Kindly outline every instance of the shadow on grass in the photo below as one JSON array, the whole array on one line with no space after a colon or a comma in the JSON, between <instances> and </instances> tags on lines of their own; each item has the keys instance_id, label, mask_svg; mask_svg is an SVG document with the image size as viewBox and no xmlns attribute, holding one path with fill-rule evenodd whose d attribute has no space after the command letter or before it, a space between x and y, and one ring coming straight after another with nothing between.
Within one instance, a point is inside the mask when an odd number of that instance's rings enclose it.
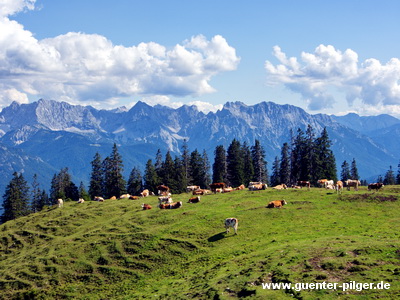
<instances>
[{"instance_id":1,"label":"shadow on grass","mask_svg":"<svg viewBox=\"0 0 400 300\"><path fill-rule=\"evenodd\" d=\"M208 242L215 242L221 240L221 239L231 237L236 235L230 234L232 235L227 235L225 231L224 231L222 232L221 232L208 238Z\"/></svg>"}]
</instances>

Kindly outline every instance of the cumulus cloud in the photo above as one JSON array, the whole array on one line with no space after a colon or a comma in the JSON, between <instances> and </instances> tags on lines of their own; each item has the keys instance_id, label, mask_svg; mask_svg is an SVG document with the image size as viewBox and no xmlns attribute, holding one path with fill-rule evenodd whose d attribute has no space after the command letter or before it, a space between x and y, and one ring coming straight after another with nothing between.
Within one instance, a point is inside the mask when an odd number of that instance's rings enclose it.
<instances>
[{"instance_id":1,"label":"cumulus cloud","mask_svg":"<svg viewBox=\"0 0 400 300\"><path fill-rule=\"evenodd\" d=\"M2 78L0 85L0 93L6 91L18 91L17 97L36 95L41 97L74 102L78 101L97 102L115 102L118 97L141 96L196 96L216 91L210 84L212 77L222 72L235 70L240 60L235 51L222 36L216 35L209 40L201 34L172 47L168 47L152 42L127 47L114 44L105 37L100 35L71 32L52 38L37 40L34 35L20 24L10 19L9 16L25 9L33 9L35 0L0 0L0 74ZM4 93L0 101L0 106L6 105Z\"/></svg>"},{"instance_id":2,"label":"cumulus cloud","mask_svg":"<svg viewBox=\"0 0 400 300\"><path fill-rule=\"evenodd\" d=\"M302 52L300 60L295 57L288 58L277 45L272 52L279 62L276 66L269 61L265 61L265 68L268 76L266 81L271 85L282 84L291 90L302 95L310 110L318 110L333 107L335 102L333 90L343 93L351 106L355 100L361 100L363 104L384 106L393 105L400 105L400 62L399 58L393 58L385 64L376 59L366 59L361 65L358 61L358 54L349 48L343 52L330 45L320 45L311 53Z\"/></svg>"}]
</instances>

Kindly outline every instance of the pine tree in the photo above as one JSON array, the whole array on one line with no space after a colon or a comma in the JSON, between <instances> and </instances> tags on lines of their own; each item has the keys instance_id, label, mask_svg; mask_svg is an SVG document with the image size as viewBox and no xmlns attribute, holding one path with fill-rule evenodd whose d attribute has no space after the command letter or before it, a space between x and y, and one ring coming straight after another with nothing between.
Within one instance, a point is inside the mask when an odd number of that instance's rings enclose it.
<instances>
[{"instance_id":1,"label":"pine tree","mask_svg":"<svg viewBox=\"0 0 400 300\"><path fill-rule=\"evenodd\" d=\"M188 185L187 182L186 172L187 168L185 166L184 160L183 160L176 156L174 160L174 182L172 186L170 186L172 193L176 193L177 194L185 192Z\"/></svg>"},{"instance_id":2,"label":"pine tree","mask_svg":"<svg viewBox=\"0 0 400 300\"><path fill-rule=\"evenodd\" d=\"M290 182L290 156L289 151L290 151L288 143L284 143L282 149L281 148L281 153L280 168L279 175L281 183L284 184L288 185Z\"/></svg>"},{"instance_id":3,"label":"pine tree","mask_svg":"<svg viewBox=\"0 0 400 300\"><path fill-rule=\"evenodd\" d=\"M228 148L227 153L226 162L227 160L227 177L229 185L235 187L239 186L244 183L244 162L242 148L241 144L238 140L234 139Z\"/></svg>"},{"instance_id":4,"label":"pine tree","mask_svg":"<svg viewBox=\"0 0 400 300\"><path fill-rule=\"evenodd\" d=\"M333 152L330 148L333 143L329 140L328 133L326 127L325 127L322 132L320 137L315 140L316 147L316 164L315 168L316 170L314 180L323 179L328 179L332 180L337 181L337 174L336 161Z\"/></svg>"},{"instance_id":5,"label":"pine tree","mask_svg":"<svg viewBox=\"0 0 400 300\"><path fill-rule=\"evenodd\" d=\"M208 158L207 152L204 150L203 149L202 160L202 168L201 173L202 179L201 186L205 187L206 189L211 183L210 166L210 162Z\"/></svg>"},{"instance_id":6,"label":"pine tree","mask_svg":"<svg viewBox=\"0 0 400 300\"><path fill-rule=\"evenodd\" d=\"M30 213L29 204L29 187L22 174L15 172L10 182L7 186L3 198L4 200L2 205L3 207L3 214L1 217L1 221L2 223L24 216L28 215Z\"/></svg>"},{"instance_id":7,"label":"pine tree","mask_svg":"<svg viewBox=\"0 0 400 300\"><path fill-rule=\"evenodd\" d=\"M264 148L261 145L260 141L256 139L255 142L254 146L251 147L252 158L253 162L254 176L252 181L262 182L264 183L268 183L268 178L267 163L265 159L266 156Z\"/></svg>"},{"instance_id":8,"label":"pine tree","mask_svg":"<svg viewBox=\"0 0 400 300\"><path fill-rule=\"evenodd\" d=\"M97 151L96 153L92 162L91 161L92 169L89 187L89 196L90 194L91 199L93 199L97 196L103 196L103 184L104 180L101 156Z\"/></svg>"},{"instance_id":9,"label":"pine tree","mask_svg":"<svg viewBox=\"0 0 400 300\"><path fill-rule=\"evenodd\" d=\"M122 175L123 171L123 164L122 157L118 151L117 145L114 142L111 155L105 159L103 164L104 170L103 168L104 176L104 195L106 198L110 198L113 196L119 197L121 195L126 193L126 182Z\"/></svg>"},{"instance_id":10,"label":"pine tree","mask_svg":"<svg viewBox=\"0 0 400 300\"><path fill-rule=\"evenodd\" d=\"M398 168L398 172L396 178L396 184L400 185L400 163L399 161Z\"/></svg>"},{"instance_id":11,"label":"pine tree","mask_svg":"<svg viewBox=\"0 0 400 300\"><path fill-rule=\"evenodd\" d=\"M184 139L184 142L182 146L182 164L184 169L183 169L185 185L188 186L191 181L190 174L190 154L188 149L188 145L186 139Z\"/></svg>"},{"instance_id":12,"label":"pine tree","mask_svg":"<svg viewBox=\"0 0 400 300\"><path fill-rule=\"evenodd\" d=\"M351 168L350 173L351 175L351 179L355 180L359 180L359 176L357 167L355 159L353 157L353 160L351 164Z\"/></svg>"},{"instance_id":13,"label":"pine tree","mask_svg":"<svg viewBox=\"0 0 400 300\"><path fill-rule=\"evenodd\" d=\"M71 181L71 176L68 171L68 168L62 168L59 173L54 175L51 184L50 193L50 197L53 203L56 203L56 200L60 198L64 200L73 200L77 201L79 197L78 189L75 184Z\"/></svg>"},{"instance_id":14,"label":"pine tree","mask_svg":"<svg viewBox=\"0 0 400 300\"><path fill-rule=\"evenodd\" d=\"M162 180L163 176L162 171L162 164L163 164L161 151L162 150L158 149L156 154L155 163L155 170L159 179ZM160 184L163 182L159 182Z\"/></svg>"},{"instance_id":15,"label":"pine tree","mask_svg":"<svg viewBox=\"0 0 400 300\"><path fill-rule=\"evenodd\" d=\"M225 149L223 145L218 145L220 146L217 146L214 152L214 156L213 173L212 181L215 183L220 182L227 183L227 172L226 157L226 153Z\"/></svg>"},{"instance_id":16,"label":"pine tree","mask_svg":"<svg viewBox=\"0 0 400 300\"><path fill-rule=\"evenodd\" d=\"M79 192L78 196L86 201L89 201L90 200L90 196L85 187L82 181L81 180L80 185L78 191Z\"/></svg>"},{"instance_id":17,"label":"pine tree","mask_svg":"<svg viewBox=\"0 0 400 300\"><path fill-rule=\"evenodd\" d=\"M191 154L190 159L190 165L191 173L190 175L193 181L192 182L193 185L197 185L203 187L201 188L205 188L203 180L204 180L203 167L203 160L200 154L196 148Z\"/></svg>"},{"instance_id":18,"label":"pine tree","mask_svg":"<svg viewBox=\"0 0 400 300\"><path fill-rule=\"evenodd\" d=\"M304 164L302 163L302 159L304 155L305 151L305 138L304 133L299 127L297 131L297 136L293 138L292 143L292 147L291 154L292 152L291 161L291 183L295 183L299 180L306 180L306 178L302 178L301 176L303 175L302 167Z\"/></svg>"},{"instance_id":19,"label":"pine tree","mask_svg":"<svg viewBox=\"0 0 400 300\"><path fill-rule=\"evenodd\" d=\"M161 171L159 175L159 176L163 176L161 178L161 183L169 187L170 187L175 184L174 183L174 176L175 178L174 169L174 162L170 153L168 150L165 156L165 159L161 166Z\"/></svg>"},{"instance_id":20,"label":"pine tree","mask_svg":"<svg viewBox=\"0 0 400 300\"><path fill-rule=\"evenodd\" d=\"M304 143L305 141L303 155L301 159L301 166L300 177L302 180L306 180L311 182L315 184L318 179L314 173L315 167L316 158L315 143L315 134L313 129L311 125L308 125L307 128Z\"/></svg>"},{"instance_id":21,"label":"pine tree","mask_svg":"<svg viewBox=\"0 0 400 300\"><path fill-rule=\"evenodd\" d=\"M271 185L271 186L275 186L280 184L281 182L279 170L280 170L280 162L277 156L276 156L274 161L272 165L272 172L270 181Z\"/></svg>"},{"instance_id":22,"label":"pine tree","mask_svg":"<svg viewBox=\"0 0 400 300\"><path fill-rule=\"evenodd\" d=\"M346 181L349 179L351 179L351 177L349 165L346 160L342 163L341 167L342 169L340 179L341 177L341 181L345 182Z\"/></svg>"},{"instance_id":23,"label":"pine tree","mask_svg":"<svg viewBox=\"0 0 400 300\"><path fill-rule=\"evenodd\" d=\"M159 184L159 179L156 172L155 167L151 159L149 159L146 164L144 176L144 188L149 190L151 191L155 191L158 189L156 188Z\"/></svg>"},{"instance_id":24,"label":"pine tree","mask_svg":"<svg viewBox=\"0 0 400 300\"><path fill-rule=\"evenodd\" d=\"M131 195L139 195L139 194L143 189L143 179L140 171L138 168L134 167L131 172L128 180L127 187L127 193Z\"/></svg>"},{"instance_id":25,"label":"pine tree","mask_svg":"<svg viewBox=\"0 0 400 300\"><path fill-rule=\"evenodd\" d=\"M384 185L394 185L396 182L395 175L394 177L394 172L392 168L392 166L390 166L390 167L386 174L385 173L385 177L383 181Z\"/></svg>"},{"instance_id":26,"label":"pine tree","mask_svg":"<svg viewBox=\"0 0 400 300\"><path fill-rule=\"evenodd\" d=\"M43 208L41 201L41 198L42 192L39 186L39 184L37 180L37 174L34 174L33 179L33 181L31 185L32 187L32 195L31 210L34 214L35 213L39 211Z\"/></svg>"},{"instance_id":27,"label":"pine tree","mask_svg":"<svg viewBox=\"0 0 400 300\"><path fill-rule=\"evenodd\" d=\"M246 142L245 142L242 147L244 164L244 180L243 180L246 185L251 181L253 180L254 176L254 166L250 148L247 144Z\"/></svg>"}]
</instances>

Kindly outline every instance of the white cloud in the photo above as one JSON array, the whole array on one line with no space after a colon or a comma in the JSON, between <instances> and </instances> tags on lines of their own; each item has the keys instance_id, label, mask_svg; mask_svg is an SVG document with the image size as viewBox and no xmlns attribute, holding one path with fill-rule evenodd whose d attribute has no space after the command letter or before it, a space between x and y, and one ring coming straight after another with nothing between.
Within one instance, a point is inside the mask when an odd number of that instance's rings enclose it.
<instances>
[{"instance_id":1,"label":"white cloud","mask_svg":"<svg viewBox=\"0 0 400 300\"><path fill-rule=\"evenodd\" d=\"M0 93L9 90L16 90L23 94L72 102L81 101L92 102L114 102L118 97L143 96L196 96L216 91L210 84L212 77L222 72L235 70L240 60L235 51L222 36L216 35L210 41L200 34L170 48L153 42L127 47L115 45L104 36L72 32L52 38L37 40L31 32L23 28L21 24L9 19L8 16L26 9L33 9L35 0L0 0L0 6L3 12L0 18L0 74L2 78Z\"/></svg>"},{"instance_id":2,"label":"white cloud","mask_svg":"<svg viewBox=\"0 0 400 300\"><path fill-rule=\"evenodd\" d=\"M400 105L400 62L399 58L392 58L387 64L382 64L376 59L368 59L359 65L357 53L349 48L343 52L330 45L319 45L313 53L301 53L301 62L295 57L287 58L278 46L274 47L274 55L280 63L276 65L266 60L265 67L268 76L267 81L269 85L283 84L291 90L302 95L310 110L317 110L334 107L335 103L333 89L345 94L348 104L353 105L355 100L361 100L363 104L380 106L380 107Z\"/></svg>"},{"instance_id":3,"label":"white cloud","mask_svg":"<svg viewBox=\"0 0 400 300\"><path fill-rule=\"evenodd\" d=\"M224 105L220 104L215 105L208 102L198 101L191 101L193 102L189 102L188 105L195 105L199 111L201 111L206 114L210 112L217 112L218 110L222 110L223 106Z\"/></svg>"}]
</instances>

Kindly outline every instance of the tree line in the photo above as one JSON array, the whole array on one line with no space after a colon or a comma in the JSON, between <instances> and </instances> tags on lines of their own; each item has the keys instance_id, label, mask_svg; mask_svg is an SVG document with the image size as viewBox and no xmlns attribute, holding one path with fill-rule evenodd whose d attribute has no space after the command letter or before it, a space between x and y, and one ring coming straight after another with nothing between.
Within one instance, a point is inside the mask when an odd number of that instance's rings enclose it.
<instances>
[{"instance_id":1,"label":"tree line","mask_svg":"<svg viewBox=\"0 0 400 300\"><path fill-rule=\"evenodd\" d=\"M218 145L214 151L214 162L212 166L205 150L200 152L196 149L190 153L186 140L182 145L181 155L172 157L170 150L163 156L159 149L154 160L150 159L146 163L143 175L139 167L133 167L126 182L123 175L124 165L116 144L114 144L110 155L103 159L97 151L91 163L91 171L88 191L82 182L78 186L74 184L67 168L63 168L52 178L49 195L45 190L41 189L35 174L30 188L22 174L15 172L3 195L3 214L0 218L1 223L41 210L45 206L53 205L57 199L74 200L81 198L89 200L97 196L109 198L127 193L137 196L144 188L156 193L157 185L168 185L173 193L180 193L185 192L187 186L192 185L208 188L211 182L223 182L228 186L236 187L254 181L266 183L273 186L279 184L294 185L298 180L310 181L311 185L316 185L318 180L322 178L337 180L337 169L334 155L331 149L332 144L325 127L317 138L313 128L309 125L305 132L298 127L296 134L291 131L290 142L282 144L280 157L276 156L272 164L271 177L268 172L265 150L258 139L251 146L236 139L232 140L227 149L222 145ZM354 157L350 165L346 160L341 165L340 180L359 179L356 162ZM400 162L396 177L391 166L384 178L378 176L377 181L386 184L400 184Z\"/></svg>"}]
</instances>

